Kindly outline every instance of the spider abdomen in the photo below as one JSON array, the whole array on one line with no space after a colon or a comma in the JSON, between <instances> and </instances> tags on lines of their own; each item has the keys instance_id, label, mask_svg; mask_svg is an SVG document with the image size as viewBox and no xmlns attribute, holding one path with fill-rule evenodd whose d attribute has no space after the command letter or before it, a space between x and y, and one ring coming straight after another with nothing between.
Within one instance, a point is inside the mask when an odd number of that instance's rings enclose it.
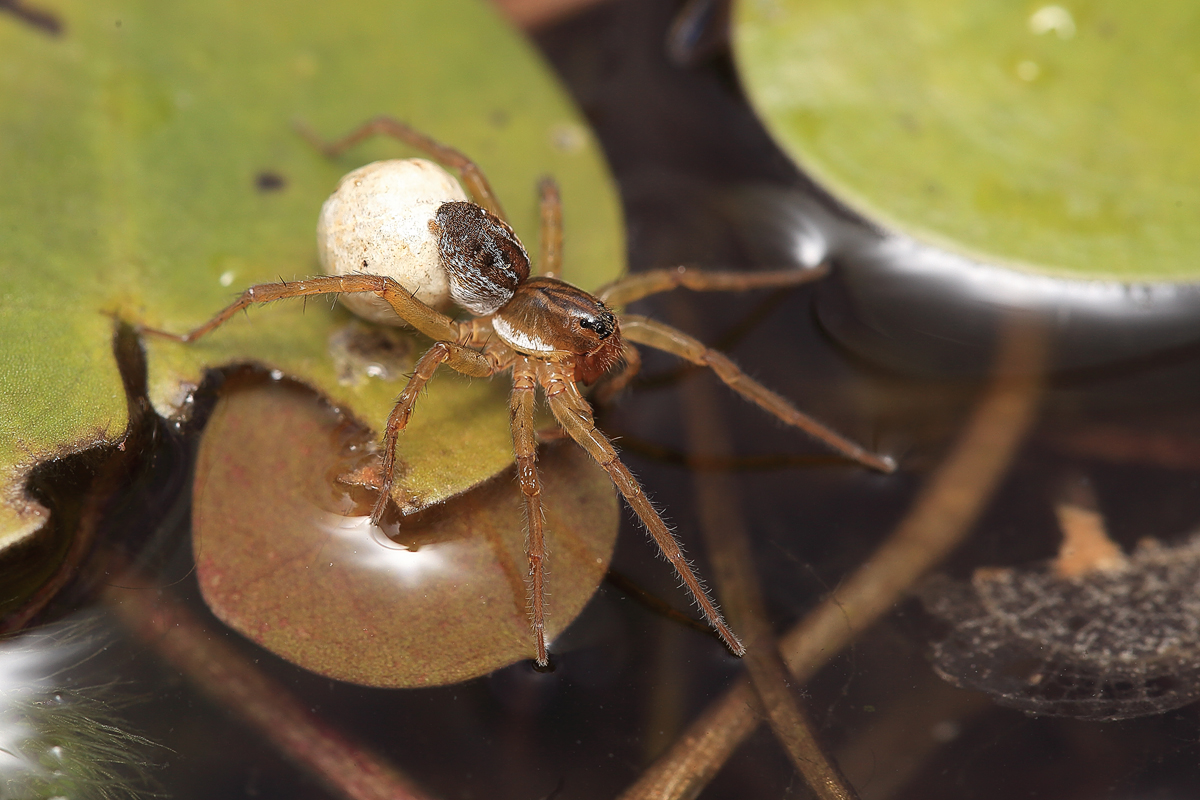
<instances>
[{"instance_id":1,"label":"spider abdomen","mask_svg":"<svg viewBox=\"0 0 1200 800\"><path fill-rule=\"evenodd\" d=\"M509 225L480 206L469 202L446 202L439 207L429 227L437 236L439 254L449 279L451 296L458 305L477 315L491 314L510 301L520 284L529 276L530 268L529 258L523 246Z\"/></svg>"}]
</instances>

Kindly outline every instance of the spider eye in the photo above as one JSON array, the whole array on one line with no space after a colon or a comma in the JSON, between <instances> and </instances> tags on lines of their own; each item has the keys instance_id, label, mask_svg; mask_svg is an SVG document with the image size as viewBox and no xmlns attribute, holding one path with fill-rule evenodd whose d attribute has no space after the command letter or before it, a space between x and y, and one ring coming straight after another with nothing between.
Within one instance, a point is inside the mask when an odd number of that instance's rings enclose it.
<instances>
[{"instance_id":1,"label":"spider eye","mask_svg":"<svg viewBox=\"0 0 1200 800\"><path fill-rule=\"evenodd\" d=\"M607 312L601 315L593 317L584 317L579 320L579 325L583 328L593 331L597 336L601 340L608 338L613 332L615 325L615 321L612 314Z\"/></svg>"}]
</instances>

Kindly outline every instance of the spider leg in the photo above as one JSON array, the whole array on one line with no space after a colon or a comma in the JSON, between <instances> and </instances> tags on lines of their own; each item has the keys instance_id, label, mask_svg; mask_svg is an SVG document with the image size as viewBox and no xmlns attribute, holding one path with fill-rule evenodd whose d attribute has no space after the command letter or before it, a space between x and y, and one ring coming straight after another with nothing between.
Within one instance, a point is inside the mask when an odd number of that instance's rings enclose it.
<instances>
[{"instance_id":1,"label":"spider leg","mask_svg":"<svg viewBox=\"0 0 1200 800\"><path fill-rule=\"evenodd\" d=\"M539 204L541 221L540 252L538 274L548 277L558 277L561 270L563 233L562 228L562 209L559 188L555 180L550 177L544 177L539 182Z\"/></svg>"},{"instance_id":2,"label":"spider leg","mask_svg":"<svg viewBox=\"0 0 1200 800\"><path fill-rule=\"evenodd\" d=\"M527 525L527 538L526 547L530 573L530 612L536 647L536 663L543 667L548 665L545 631L545 608L544 561L546 557L544 537L544 518L541 505L541 489L536 463L536 431L534 425L534 409L536 397L537 377L536 369L527 358L521 357L513 365L513 389L511 397L511 429L520 485L525 502Z\"/></svg>"},{"instance_id":3,"label":"spider leg","mask_svg":"<svg viewBox=\"0 0 1200 800\"><path fill-rule=\"evenodd\" d=\"M620 370L607 376L596 387L591 396L592 402L597 405L605 406L621 391L628 386L640 371L642 363L640 353L635 346L628 342L622 342L622 356L623 362Z\"/></svg>"},{"instance_id":4,"label":"spider leg","mask_svg":"<svg viewBox=\"0 0 1200 800\"><path fill-rule=\"evenodd\" d=\"M568 366L543 361L544 368L540 378L553 414L569 435L607 471L614 484L654 539L666 559L672 564L709 623L734 654L742 657L746 649L724 620L719 610L685 557L676 538L647 497L637 480L622 462L608 438L595 427L590 407L579 393Z\"/></svg>"},{"instance_id":5,"label":"spider leg","mask_svg":"<svg viewBox=\"0 0 1200 800\"><path fill-rule=\"evenodd\" d=\"M394 479L396 445L399 435L407 425L417 398L424 387L433 376L439 366L445 364L459 372L474 377L489 377L495 373L497 365L484 354L449 341L436 341L418 360L412 374L389 416L384 435L380 493L371 513L372 523L378 525L386 509Z\"/></svg>"},{"instance_id":6,"label":"spider leg","mask_svg":"<svg viewBox=\"0 0 1200 800\"><path fill-rule=\"evenodd\" d=\"M291 298L334 293L373 292L391 305L397 314L416 329L433 339L456 341L459 337L459 324L415 298L399 284L390 278L366 275L345 275L341 276L317 276L294 281L260 284L246 289L239 298L216 314L211 320L184 334L176 334L148 327L139 328L140 332L154 335L185 343L192 342L218 328L238 312L253 305Z\"/></svg>"},{"instance_id":7,"label":"spider leg","mask_svg":"<svg viewBox=\"0 0 1200 800\"><path fill-rule=\"evenodd\" d=\"M324 141L306 124L296 123L297 132L318 150L328 157L333 158L355 145L373 136L380 135L394 138L418 150L445 166L458 170L468 192L476 203L501 218L505 219L501 206L481 168L457 149L443 144L400 121L385 115L381 115L370 120L341 138L331 142Z\"/></svg>"},{"instance_id":8,"label":"spider leg","mask_svg":"<svg viewBox=\"0 0 1200 800\"><path fill-rule=\"evenodd\" d=\"M722 353L707 347L697 340L668 325L636 315L626 315L621 318L621 332L626 339L676 355L694 364L712 369L721 380L733 390L789 425L799 428L851 459L870 468L889 473L895 470L895 463L891 458L878 456L833 431L797 409L787 400L747 375Z\"/></svg>"},{"instance_id":9,"label":"spider leg","mask_svg":"<svg viewBox=\"0 0 1200 800\"><path fill-rule=\"evenodd\" d=\"M697 291L744 291L753 289L786 287L809 282L828 275L828 267L823 264L813 268L752 272L728 272L710 271L682 266L648 271L625 276L600 289L595 295L605 304L618 308L644 297L682 287Z\"/></svg>"}]
</instances>

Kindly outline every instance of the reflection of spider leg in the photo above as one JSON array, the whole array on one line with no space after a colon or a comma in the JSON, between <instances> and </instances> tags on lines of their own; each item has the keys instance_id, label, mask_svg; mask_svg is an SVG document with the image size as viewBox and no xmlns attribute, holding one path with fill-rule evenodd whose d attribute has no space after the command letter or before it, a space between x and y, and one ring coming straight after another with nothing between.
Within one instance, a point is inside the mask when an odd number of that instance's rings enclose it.
<instances>
[{"instance_id":1,"label":"reflection of spider leg","mask_svg":"<svg viewBox=\"0 0 1200 800\"><path fill-rule=\"evenodd\" d=\"M536 432L534 424L534 409L536 397L537 377L536 368L528 358L520 357L513 366L513 389L511 397L511 429L519 481L525 504L528 532L526 547L530 573L530 611L536 646L536 661L539 666L548 666L545 637L544 534L544 519L541 504L541 489L536 463Z\"/></svg>"},{"instance_id":2,"label":"reflection of spider leg","mask_svg":"<svg viewBox=\"0 0 1200 800\"><path fill-rule=\"evenodd\" d=\"M140 332L159 336L186 343L194 341L219 327L240 311L252 305L272 302L278 300L324 294L357 293L372 292L390 304L399 316L419 331L433 339L456 341L459 337L459 326L448 317L418 300L391 278L366 275L346 275L342 276L317 276L289 282L284 281L253 286L243 292L239 298L222 310L206 323L185 334L176 334L152 328L139 328Z\"/></svg>"},{"instance_id":3,"label":"reflection of spider leg","mask_svg":"<svg viewBox=\"0 0 1200 800\"><path fill-rule=\"evenodd\" d=\"M496 370L494 363L483 354L471 349L447 341L437 341L417 361L413 373L389 416L385 430L381 471L382 480L379 497L372 510L371 521L378 525L386 508L394 479L395 449L399 434L407 425L417 398L427 382L431 379L439 366L444 363L459 372L474 377L490 377Z\"/></svg>"},{"instance_id":4,"label":"reflection of spider leg","mask_svg":"<svg viewBox=\"0 0 1200 800\"><path fill-rule=\"evenodd\" d=\"M802 430L858 463L883 472L893 472L896 464L889 458L876 455L838 434L797 409L787 400L748 376L725 355L704 345L697 340L670 326L636 315L624 315L621 319L622 334L629 340L674 354L694 364L711 368L723 382L736 392L786 423Z\"/></svg>"},{"instance_id":5,"label":"reflection of spider leg","mask_svg":"<svg viewBox=\"0 0 1200 800\"><path fill-rule=\"evenodd\" d=\"M607 374L596 387L590 396L593 403L600 406L606 405L621 391L628 386L640 371L642 362L640 353L634 345L628 342L622 342L622 356L623 362L620 370Z\"/></svg>"},{"instance_id":6,"label":"reflection of spider leg","mask_svg":"<svg viewBox=\"0 0 1200 800\"><path fill-rule=\"evenodd\" d=\"M563 234L562 229L562 213L561 200L558 185L552 177L544 177L539 182L539 202L541 223L540 254L538 265L538 274L548 277L558 277L561 270Z\"/></svg>"},{"instance_id":7,"label":"reflection of spider leg","mask_svg":"<svg viewBox=\"0 0 1200 800\"><path fill-rule=\"evenodd\" d=\"M686 559L674 535L648 499L639 483L620 460L616 451L605 435L596 429L590 408L578 391L572 375L564 365L544 361L541 381L554 416L575 441L587 451L609 474L613 482L654 539L665 557L676 570L708 621L732 652L739 656L744 655L746 649L725 622L720 612Z\"/></svg>"},{"instance_id":8,"label":"reflection of spider leg","mask_svg":"<svg viewBox=\"0 0 1200 800\"><path fill-rule=\"evenodd\" d=\"M326 142L304 124L296 124L297 131L317 149L330 158L335 157L349 148L375 135L389 136L401 141L446 166L458 170L469 194L476 203L501 218L505 218L500 205L483 172L477 164L455 148L445 145L399 121L387 116L378 116L338 140Z\"/></svg>"},{"instance_id":9,"label":"reflection of spider leg","mask_svg":"<svg viewBox=\"0 0 1200 800\"><path fill-rule=\"evenodd\" d=\"M681 287L697 291L744 291L763 288L779 288L803 284L825 276L828 272L828 267L821 265L815 268L752 272L717 272L680 266L675 268L652 270L625 276L602 288L595 294L600 300L611 307L618 308L643 297Z\"/></svg>"}]
</instances>

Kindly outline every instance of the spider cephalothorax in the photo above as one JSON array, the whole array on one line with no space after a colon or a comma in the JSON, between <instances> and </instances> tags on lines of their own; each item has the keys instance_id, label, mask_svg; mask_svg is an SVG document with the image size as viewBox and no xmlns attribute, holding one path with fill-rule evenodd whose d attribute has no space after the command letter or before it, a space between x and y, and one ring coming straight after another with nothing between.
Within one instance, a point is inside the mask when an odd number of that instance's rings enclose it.
<instances>
[{"instance_id":1,"label":"spider cephalothorax","mask_svg":"<svg viewBox=\"0 0 1200 800\"><path fill-rule=\"evenodd\" d=\"M577 379L587 383L593 383L619 360L621 353L621 338L616 315L604 303L588 293L557 279L545 277L534 277L523 283L509 301L492 315L492 327L498 337L515 351L532 357L564 359L574 361Z\"/></svg>"},{"instance_id":2,"label":"spider cephalothorax","mask_svg":"<svg viewBox=\"0 0 1200 800\"><path fill-rule=\"evenodd\" d=\"M854 460L876 469L892 470L891 460L873 455L798 411L785 399L743 374L728 358L678 330L641 316L619 315L612 310L640 298L681 286L696 290L737 290L794 285L824 274L819 270L742 273L708 273L680 268L653 271L623 278L592 294L558 279L562 222L556 186L547 179L541 183L542 237L539 275L531 277L529 255L510 226L480 169L462 154L390 118L377 118L343 139L321 149L331 156L373 134L396 137L459 172L474 203L444 197L462 190L443 183L411 204L413 216L436 240L437 267L448 280L450 297L475 317L455 321L416 297L417 286L403 286L404 273L395 277L361 273L373 260L355 252L348 271L295 281L253 286L207 323L182 336L149 329L142 330L188 343L208 333L251 304L327 293L372 294L382 299L398 318L435 341L419 360L388 419L383 438L380 493L371 517L378 524L391 500L397 438L406 426L421 390L442 364L470 376L485 377L512 372L511 427L517 471L527 510L530 612L538 664L546 665L544 535L536 457L535 402L539 388L560 426L604 468L679 575L713 628L736 655L745 652L683 555L676 539L605 435L595 428L591 408L576 384L594 382L624 358L626 366L608 387L626 384L640 362L631 343L654 347L711 369L734 390L790 425L801 428ZM425 245L413 239L410 224L402 250L416 260ZM418 172L437 167L421 161Z\"/></svg>"}]
</instances>

